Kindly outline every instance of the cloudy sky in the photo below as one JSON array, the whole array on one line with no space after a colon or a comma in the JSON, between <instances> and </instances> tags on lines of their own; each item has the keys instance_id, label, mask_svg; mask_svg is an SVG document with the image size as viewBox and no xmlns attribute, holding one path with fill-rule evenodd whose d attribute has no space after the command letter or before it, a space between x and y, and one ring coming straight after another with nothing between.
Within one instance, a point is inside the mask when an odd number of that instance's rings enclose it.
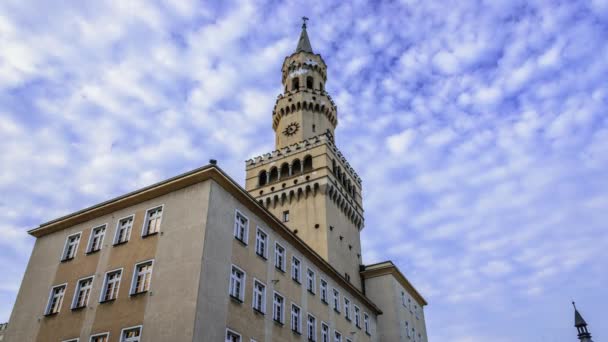
<instances>
[{"instance_id":1,"label":"cloudy sky","mask_svg":"<svg viewBox=\"0 0 608 342\"><path fill-rule=\"evenodd\" d=\"M51 219L197 167L214 157L231 176L243 183L245 160L273 149L272 106L281 89L280 69L283 58L295 49L302 15L308 16L311 45L329 64L327 89L338 104L339 120L336 142L363 179L366 226L363 234L364 260L369 263L392 258L431 304L426 309L430 341L575 341L571 300L576 299L597 340L608 340L605 305L608 301L608 43L608 0L579 1L381 1L224 2L220 5L193 1L87 1L71 2L3 0L0 4L0 322L8 320L34 241L25 231Z\"/></svg>"}]
</instances>

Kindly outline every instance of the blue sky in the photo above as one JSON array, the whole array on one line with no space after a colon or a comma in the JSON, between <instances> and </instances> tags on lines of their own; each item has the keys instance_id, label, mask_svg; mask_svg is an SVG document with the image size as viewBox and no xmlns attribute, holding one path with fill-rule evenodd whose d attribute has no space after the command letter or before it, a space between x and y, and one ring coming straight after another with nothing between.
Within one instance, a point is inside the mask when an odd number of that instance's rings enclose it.
<instances>
[{"instance_id":1,"label":"blue sky","mask_svg":"<svg viewBox=\"0 0 608 342\"><path fill-rule=\"evenodd\" d=\"M283 3L276 1L227 1L220 5L190 1L98 1L66 2L5 0L0 2L0 266L0 321L7 321L34 242L25 232L40 223L202 165L214 157L227 172L242 183L245 159L272 150L271 108L281 89L280 67L284 57L296 48L301 16L308 15L312 48L323 56L329 67L327 89L338 104L339 125L336 134L337 144L363 179L366 226L363 232L364 262L393 259L430 302L426 312L430 341L575 341L571 300L576 299L596 340L608 340L608 325L603 324L608 296L608 174L608 43L608 1L352 1L307 1Z\"/></svg>"}]
</instances>

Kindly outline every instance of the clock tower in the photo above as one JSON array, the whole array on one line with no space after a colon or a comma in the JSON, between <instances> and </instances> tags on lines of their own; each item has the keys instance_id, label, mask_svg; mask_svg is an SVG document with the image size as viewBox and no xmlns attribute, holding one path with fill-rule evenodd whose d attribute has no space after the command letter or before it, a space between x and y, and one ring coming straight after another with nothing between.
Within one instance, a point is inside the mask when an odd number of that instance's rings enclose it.
<instances>
[{"instance_id":1,"label":"clock tower","mask_svg":"<svg viewBox=\"0 0 608 342\"><path fill-rule=\"evenodd\" d=\"M321 55L314 53L307 33L305 17L301 34L295 51L284 60L281 72L283 91L277 98L272 115L272 126L275 133L275 150L271 152L246 161L246 190L339 272L348 281L361 290L360 264L362 264L361 255L360 232L363 228L363 213L361 191L361 180L334 143L334 134L337 124L337 107L325 89L327 78L327 67Z\"/></svg>"}]
</instances>

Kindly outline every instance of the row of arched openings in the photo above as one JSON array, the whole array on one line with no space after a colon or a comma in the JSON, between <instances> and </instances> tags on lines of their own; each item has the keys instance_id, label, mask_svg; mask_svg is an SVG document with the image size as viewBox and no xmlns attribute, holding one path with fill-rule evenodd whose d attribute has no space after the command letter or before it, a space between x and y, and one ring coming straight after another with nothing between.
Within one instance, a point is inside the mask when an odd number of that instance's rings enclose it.
<instances>
[{"instance_id":1,"label":"row of arched openings","mask_svg":"<svg viewBox=\"0 0 608 342\"><path fill-rule=\"evenodd\" d=\"M300 89L300 78L298 77L294 77L291 81L291 91L296 91ZM312 76L307 76L305 80L306 80L306 89L308 89L313 90L314 86L314 77ZM323 82L319 82L319 90L323 91ZM288 91L288 87L286 84L285 89L286 93Z\"/></svg>"},{"instance_id":2,"label":"row of arched openings","mask_svg":"<svg viewBox=\"0 0 608 342\"><path fill-rule=\"evenodd\" d=\"M337 165L336 161L332 159L332 171L334 175L338 180L344 187L348 193L352 195L354 198L356 195L356 189L349 178L348 177L346 173L342 171L341 167Z\"/></svg>"},{"instance_id":3,"label":"row of arched openings","mask_svg":"<svg viewBox=\"0 0 608 342\"><path fill-rule=\"evenodd\" d=\"M302 174L312 170L313 169L312 156L308 155L301 160L296 158L290 164L286 162L279 167L273 167L269 170L262 170L259 174L258 178L258 182L259 186L263 186L283 179Z\"/></svg>"}]
</instances>

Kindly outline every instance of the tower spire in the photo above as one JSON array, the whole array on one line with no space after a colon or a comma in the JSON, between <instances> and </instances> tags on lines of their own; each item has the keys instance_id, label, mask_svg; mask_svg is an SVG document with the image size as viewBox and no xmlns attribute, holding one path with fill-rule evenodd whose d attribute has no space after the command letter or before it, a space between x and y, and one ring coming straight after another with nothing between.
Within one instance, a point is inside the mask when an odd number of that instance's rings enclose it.
<instances>
[{"instance_id":1,"label":"tower spire","mask_svg":"<svg viewBox=\"0 0 608 342\"><path fill-rule=\"evenodd\" d=\"M313 52L309 39L306 29L307 27L306 21L310 19L306 17L302 17L302 29L301 33L296 50L296 52L304 52L313 53Z\"/></svg>"},{"instance_id":2,"label":"tower spire","mask_svg":"<svg viewBox=\"0 0 608 342\"><path fill-rule=\"evenodd\" d=\"M591 338L591 334L588 332L587 325L586 321L584 320L582 316L577 309L574 300L572 303L575 310L575 326L577 329L578 333L578 337L581 342L592 342Z\"/></svg>"}]
</instances>

